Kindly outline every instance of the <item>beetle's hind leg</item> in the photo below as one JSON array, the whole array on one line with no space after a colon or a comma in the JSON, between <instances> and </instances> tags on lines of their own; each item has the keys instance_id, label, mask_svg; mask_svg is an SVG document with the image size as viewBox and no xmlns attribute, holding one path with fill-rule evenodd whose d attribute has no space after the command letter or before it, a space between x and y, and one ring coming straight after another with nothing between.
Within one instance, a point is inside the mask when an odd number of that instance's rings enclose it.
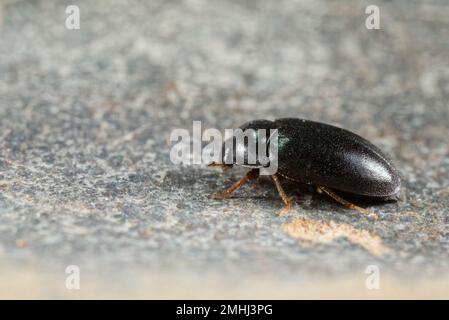
<instances>
[{"instance_id":1,"label":"beetle's hind leg","mask_svg":"<svg viewBox=\"0 0 449 320\"><path fill-rule=\"evenodd\" d=\"M271 175L271 176L280 195L285 205L285 207L279 212L279 216L282 216L286 214L291 208L292 207L292 203L290 199L285 192L280 181L278 176L275 174Z\"/></svg>"},{"instance_id":2,"label":"beetle's hind leg","mask_svg":"<svg viewBox=\"0 0 449 320\"><path fill-rule=\"evenodd\" d=\"M377 214L367 209L358 206L346 200L339 196L334 192L326 187L320 186L316 186L318 194L319 193L325 193L339 203L351 209L359 211L361 213L368 215L368 216L376 219L378 218Z\"/></svg>"},{"instance_id":3,"label":"beetle's hind leg","mask_svg":"<svg viewBox=\"0 0 449 320\"><path fill-rule=\"evenodd\" d=\"M249 171L248 171L246 175L238 181L235 183L228 189L223 193L217 193L210 195L210 198L215 199L221 199L228 198L238 189L245 184L251 180L257 179L259 176L259 170L257 169L253 169Z\"/></svg>"}]
</instances>

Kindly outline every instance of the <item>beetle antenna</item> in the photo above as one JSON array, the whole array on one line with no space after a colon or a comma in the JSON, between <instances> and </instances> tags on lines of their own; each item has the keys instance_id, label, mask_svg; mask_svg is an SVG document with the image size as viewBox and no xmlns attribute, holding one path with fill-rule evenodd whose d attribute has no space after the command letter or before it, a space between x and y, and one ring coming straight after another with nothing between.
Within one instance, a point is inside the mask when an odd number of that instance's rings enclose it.
<instances>
[{"instance_id":1,"label":"beetle antenna","mask_svg":"<svg viewBox=\"0 0 449 320\"><path fill-rule=\"evenodd\" d=\"M214 162L210 163L206 166L213 167L222 167L222 171L223 173L230 169L231 167L232 169L232 165L231 164L227 164L219 162Z\"/></svg>"},{"instance_id":2,"label":"beetle antenna","mask_svg":"<svg viewBox=\"0 0 449 320\"><path fill-rule=\"evenodd\" d=\"M217 162L212 162L207 165L209 166L220 166L222 167L227 166L225 163Z\"/></svg>"}]
</instances>

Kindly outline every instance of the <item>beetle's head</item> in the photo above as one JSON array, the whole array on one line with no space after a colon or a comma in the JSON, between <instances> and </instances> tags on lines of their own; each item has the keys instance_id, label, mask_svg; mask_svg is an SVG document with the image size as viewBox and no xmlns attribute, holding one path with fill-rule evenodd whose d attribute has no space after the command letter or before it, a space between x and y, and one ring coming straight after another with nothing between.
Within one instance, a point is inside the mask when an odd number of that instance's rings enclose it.
<instances>
[{"instance_id":1,"label":"beetle's head","mask_svg":"<svg viewBox=\"0 0 449 320\"><path fill-rule=\"evenodd\" d=\"M254 120L244 124L238 129L234 130L234 134L230 137L227 138L222 147L222 153L223 163L228 166L237 165L254 168L260 168L269 166L268 152L270 143L270 138L275 127L274 121L264 120ZM265 160L261 157L265 156Z\"/></svg>"}]
</instances>

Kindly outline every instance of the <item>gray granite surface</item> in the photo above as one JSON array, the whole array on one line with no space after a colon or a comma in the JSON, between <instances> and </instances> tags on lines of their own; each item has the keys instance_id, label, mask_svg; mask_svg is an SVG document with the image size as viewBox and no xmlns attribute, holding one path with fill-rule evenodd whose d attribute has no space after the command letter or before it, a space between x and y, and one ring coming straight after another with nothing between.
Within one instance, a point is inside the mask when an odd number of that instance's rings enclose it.
<instances>
[{"instance_id":1,"label":"gray granite surface","mask_svg":"<svg viewBox=\"0 0 449 320\"><path fill-rule=\"evenodd\" d=\"M0 297L319 297L449 297L449 4L445 1L161 1L0 1ZM286 186L295 203L291 212L282 218L275 215L283 206L273 185L266 179L241 188L230 200L209 200L208 195L226 188L245 173L241 168L222 174L215 167L176 165L170 161L169 135L174 128L192 129L192 120L201 120L204 128L230 129L254 118L272 119L290 116L322 121L349 129L372 141L394 158L403 180L402 200L396 203L366 204L381 217L374 222L305 187ZM75 293L64 288L66 265L79 265L82 274L81 289ZM376 3L381 10L381 30L365 29L365 6ZM375 293L365 288L366 266L377 265L382 275L381 288ZM81 16L80 30L67 30L65 8L72 3L80 6Z\"/></svg>"}]
</instances>

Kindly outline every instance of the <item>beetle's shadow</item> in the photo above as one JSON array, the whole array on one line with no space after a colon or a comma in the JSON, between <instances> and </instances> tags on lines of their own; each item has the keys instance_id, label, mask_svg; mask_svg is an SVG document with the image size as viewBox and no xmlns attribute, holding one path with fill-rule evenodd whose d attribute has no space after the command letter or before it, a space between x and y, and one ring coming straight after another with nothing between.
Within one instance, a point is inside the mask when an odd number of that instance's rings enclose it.
<instances>
[{"instance_id":1,"label":"beetle's shadow","mask_svg":"<svg viewBox=\"0 0 449 320\"><path fill-rule=\"evenodd\" d=\"M354 203L368 206L372 206L379 205L387 203L393 203L397 201L393 199L384 199L369 197L368 196L356 195L350 193L339 191L333 190L335 193L341 197L346 200Z\"/></svg>"},{"instance_id":2,"label":"beetle's shadow","mask_svg":"<svg viewBox=\"0 0 449 320\"><path fill-rule=\"evenodd\" d=\"M238 171L224 177L218 172L211 172L205 173L201 170L191 170L175 170L167 172L161 187L169 191L180 190L184 190L196 193L198 185L203 185L202 191L209 190L209 194L223 192L246 173L244 170ZM251 181L245 186L233 194L231 198L238 199L259 199L262 201L278 201L282 206L282 201L274 183L270 176L260 176L257 180ZM311 196L311 200L310 207L315 208L328 204L337 204L337 202L325 194L319 194L316 190L316 186L304 184L282 179L281 182L285 191L295 204L301 204L306 195ZM356 195L332 190L346 200L361 206L372 206L386 203L386 201ZM222 182L217 183L218 179Z\"/></svg>"},{"instance_id":3,"label":"beetle's shadow","mask_svg":"<svg viewBox=\"0 0 449 320\"><path fill-rule=\"evenodd\" d=\"M323 203L338 203L329 196L323 193L319 194L316 190L316 186L304 184L283 179L281 182L285 192L290 197L294 196L296 198L306 195L312 195L312 207L317 207ZM374 206L383 204L396 202L394 199L390 200L386 200L353 194L345 192L333 190L336 194L346 200L357 205L364 206ZM264 190L272 189L272 191L268 191L270 195L273 195L273 198L280 197L272 180L267 177L260 177L257 182Z\"/></svg>"}]
</instances>

